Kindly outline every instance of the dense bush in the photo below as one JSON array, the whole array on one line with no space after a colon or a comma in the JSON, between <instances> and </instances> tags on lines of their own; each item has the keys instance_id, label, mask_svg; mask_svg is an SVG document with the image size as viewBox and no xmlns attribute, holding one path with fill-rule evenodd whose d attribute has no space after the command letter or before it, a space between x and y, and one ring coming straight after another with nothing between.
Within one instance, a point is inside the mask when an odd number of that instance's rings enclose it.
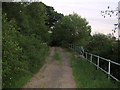
<instances>
[{"instance_id":1,"label":"dense bush","mask_svg":"<svg viewBox=\"0 0 120 90\"><path fill-rule=\"evenodd\" d=\"M63 18L59 20L57 24L56 23L55 28L53 32L53 44L55 45L62 46L60 45L68 47L68 45L73 43L76 44L82 45L86 45L86 44L88 41L90 36L91 30L91 26L90 26L85 18L83 18L77 14L75 13L71 14L67 16L64 16Z\"/></svg>"},{"instance_id":2,"label":"dense bush","mask_svg":"<svg viewBox=\"0 0 120 90\"><path fill-rule=\"evenodd\" d=\"M3 45L3 63L2 61L3 69L2 75L3 83L3 88L17 87L20 86L20 87L24 84L25 84L24 80L26 75L28 77L31 75L37 72L44 63L45 57L48 51L48 47L47 44L49 41L48 27L45 25L45 21L46 19L42 17L46 17L44 9L44 6L41 2L40 4L34 3L29 6L30 8L29 8L24 5L28 5L25 3L24 4L18 3L3 3L3 15L2 22L3 28L3 35L2 39ZM37 11L40 12L36 15L36 13L32 11ZM35 15L35 19L34 20L32 15ZM7 10L5 9L6 7L10 9ZM13 11L16 14L14 15L13 16ZM23 82L18 82L21 80ZM16 84L21 84L21 86L19 85ZM31 13L31 14L29 13L30 11ZM30 9L28 10L26 9ZM31 12L30 10L31 9ZM16 11L17 10L19 11ZM39 11L40 10L42 11ZM21 11L23 12L20 12ZM18 15L20 16L17 16Z\"/></svg>"},{"instance_id":3,"label":"dense bush","mask_svg":"<svg viewBox=\"0 0 120 90\"><path fill-rule=\"evenodd\" d=\"M20 45L21 47L22 45L23 51L24 56L25 54L26 59L28 62L28 70L33 73L34 73L43 65L46 53L47 50L48 52L48 48L46 43L42 43L41 40L37 39L33 36L21 36L20 41L19 39Z\"/></svg>"},{"instance_id":4,"label":"dense bush","mask_svg":"<svg viewBox=\"0 0 120 90\"><path fill-rule=\"evenodd\" d=\"M26 69L26 67L23 67L24 63L25 65L24 60L22 57L22 49L19 44L19 42L15 39L18 38L19 34L19 33L16 28L17 28L16 25L15 21L13 20L12 20L9 22L7 22L7 18L3 16L3 66L2 64L3 68L3 87L6 87L6 84L8 88L9 87L12 85L12 82L15 82L15 78L18 76L22 69Z\"/></svg>"}]
</instances>

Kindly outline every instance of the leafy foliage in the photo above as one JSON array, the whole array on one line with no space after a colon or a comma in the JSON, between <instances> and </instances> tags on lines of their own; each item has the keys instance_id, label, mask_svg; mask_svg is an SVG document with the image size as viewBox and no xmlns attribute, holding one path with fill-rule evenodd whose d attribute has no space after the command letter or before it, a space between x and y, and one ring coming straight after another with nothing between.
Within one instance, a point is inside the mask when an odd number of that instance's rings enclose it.
<instances>
[{"instance_id":1,"label":"leafy foliage","mask_svg":"<svg viewBox=\"0 0 120 90\"><path fill-rule=\"evenodd\" d=\"M109 59L118 63L120 63L120 59L119 54L120 51L119 50L120 46L119 48L120 45L120 41L115 39L115 38L110 35L106 35L102 34L98 33L100 34L94 34L91 39L89 43L86 48L87 48L88 52L90 52L94 54L98 55L107 59ZM115 65L111 64L111 74L118 78L119 80L120 78L120 67ZM101 67L105 69L106 68L108 63L103 61L101 61Z\"/></svg>"},{"instance_id":2,"label":"leafy foliage","mask_svg":"<svg viewBox=\"0 0 120 90\"><path fill-rule=\"evenodd\" d=\"M17 32L16 27L16 22L15 24L14 20L12 20L9 22L7 22L6 17L3 17L3 86L4 88L6 84L9 88L11 86L12 82L14 82L16 77L18 76L17 72L18 74L21 70L27 68L25 67L21 67L25 64L24 63L23 59L21 55L22 53L22 49L19 45L19 42L15 39L18 38L19 32Z\"/></svg>"},{"instance_id":3,"label":"leafy foliage","mask_svg":"<svg viewBox=\"0 0 120 90\"><path fill-rule=\"evenodd\" d=\"M48 44L49 40L48 28L45 24L46 17L45 12L45 8L44 4L40 3L33 3L29 4L25 3L21 4L22 3L3 3L3 45L3 88L12 87L18 87L16 83L18 82L19 84L20 79L24 78L24 76L28 75L28 77L37 72L39 69L44 63L45 57L47 53L48 49L47 42ZM25 83L21 82L24 83L20 85L22 85ZM14 12L15 14L15 15L13 14ZM36 16L35 17L35 18L32 17ZM38 14L35 13L37 12ZM25 81L27 81L26 79ZM9 9L6 9L7 8Z\"/></svg>"},{"instance_id":4,"label":"leafy foliage","mask_svg":"<svg viewBox=\"0 0 120 90\"><path fill-rule=\"evenodd\" d=\"M55 26L55 25L58 21L60 19L63 17L63 14L59 13L58 14L55 10L54 12L54 8L49 6L46 6L46 14L48 17L48 19L46 21L46 25L51 28Z\"/></svg>"},{"instance_id":5,"label":"leafy foliage","mask_svg":"<svg viewBox=\"0 0 120 90\"><path fill-rule=\"evenodd\" d=\"M99 33L98 34L94 34L89 42L89 45L88 43L87 48L88 52L90 52L94 54L96 54L103 57L113 60L116 60L116 62L119 62L118 59L119 61L118 56L118 52L117 48L118 50L118 45L119 43L115 38L110 35L106 35Z\"/></svg>"},{"instance_id":6,"label":"leafy foliage","mask_svg":"<svg viewBox=\"0 0 120 90\"><path fill-rule=\"evenodd\" d=\"M58 22L55 26L55 28L53 32L53 42L51 42L55 45L61 45L65 46L72 43L84 45L88 42L87 41L89 38L91 30L91 27L89 26L87 21L85 20L87 19L82 18L76 14L74 12L74 14L67 16L65 16L60 20Z\"/></svg>"}]
</instances>

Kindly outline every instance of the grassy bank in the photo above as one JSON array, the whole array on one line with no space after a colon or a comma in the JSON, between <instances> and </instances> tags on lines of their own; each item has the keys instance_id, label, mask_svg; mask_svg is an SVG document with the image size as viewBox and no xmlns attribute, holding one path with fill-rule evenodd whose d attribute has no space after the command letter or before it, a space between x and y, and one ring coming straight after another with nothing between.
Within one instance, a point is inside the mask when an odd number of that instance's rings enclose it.
<instances>
[{"instance_id":1,"label":"grassy bank","mask_svg":"<svg viewBox=\"0 0 120 90\"><path fill-rule=\"evenodd\" d=\"M73 70L73 75L76 82L77 88L117 88L117 85L113 84L111 81L107 79L107 75L105 75L102 71L98 70L95 69L97 68L90 63L84 59L82 58L76 58L75 56L71 55L71 66Z\"/></svg>"}]
</instances>

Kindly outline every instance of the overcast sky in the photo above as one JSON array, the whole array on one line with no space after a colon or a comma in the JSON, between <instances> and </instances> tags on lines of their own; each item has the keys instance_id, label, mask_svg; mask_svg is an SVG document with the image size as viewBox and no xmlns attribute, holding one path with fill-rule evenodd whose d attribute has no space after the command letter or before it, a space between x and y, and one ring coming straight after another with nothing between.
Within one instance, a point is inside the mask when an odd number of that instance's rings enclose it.
<instances>
[{"instance_id":1,"label":"overcast sky","mask_svg":"<svg viewBox=\"0 0 120 90\"><path fill-rule=\"evenodd\" d=\"M111 19L108 15L105 19L101 14L101 10L106 10L108 6L110 6L110 10L113 9L111 10L116 10L118 6L118 1L120 0L98 0L100 1L96 0L39 0L41 1L47 5L50 6L54 7L55 11L60 12L58 13L63 13L64 15L68 15L73 13L74 12L83 17L84 19L85 17L91 26L92 28L92 33L99 32L106 34L111 33L112 33L112 29L114 29L114 24L117 23L117 18L114 14ZM119 33L116 33L116 37L117 35Z\"/></svg>"}]
</instances>

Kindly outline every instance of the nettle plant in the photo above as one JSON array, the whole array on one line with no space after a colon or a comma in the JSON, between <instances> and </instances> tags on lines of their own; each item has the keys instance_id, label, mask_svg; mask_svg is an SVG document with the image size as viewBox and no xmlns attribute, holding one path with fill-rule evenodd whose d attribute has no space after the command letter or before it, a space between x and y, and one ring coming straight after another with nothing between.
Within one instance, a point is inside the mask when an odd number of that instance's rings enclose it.
<instances>
[{"instance_id":1,"label":"nettle plant","mask_svg":"<svg viewBox=\"0 0 120 90\"><path fill-rule=\"evenodd\" d=\"M101 14L105 19L107 16L112 17L114 14L118 20L120 17L118 15L120 12L118 9L118 7L114 10L110 9L110 6L108 6L106 10L102 11L101 10ZM113 37L115 32L116 34L116 32L119 28L120 25L117 23L114 24L114 29L112 29L112 33ZM119 35L119 37L120 37L120 36Z\"/></svg>"}]
</instances>

